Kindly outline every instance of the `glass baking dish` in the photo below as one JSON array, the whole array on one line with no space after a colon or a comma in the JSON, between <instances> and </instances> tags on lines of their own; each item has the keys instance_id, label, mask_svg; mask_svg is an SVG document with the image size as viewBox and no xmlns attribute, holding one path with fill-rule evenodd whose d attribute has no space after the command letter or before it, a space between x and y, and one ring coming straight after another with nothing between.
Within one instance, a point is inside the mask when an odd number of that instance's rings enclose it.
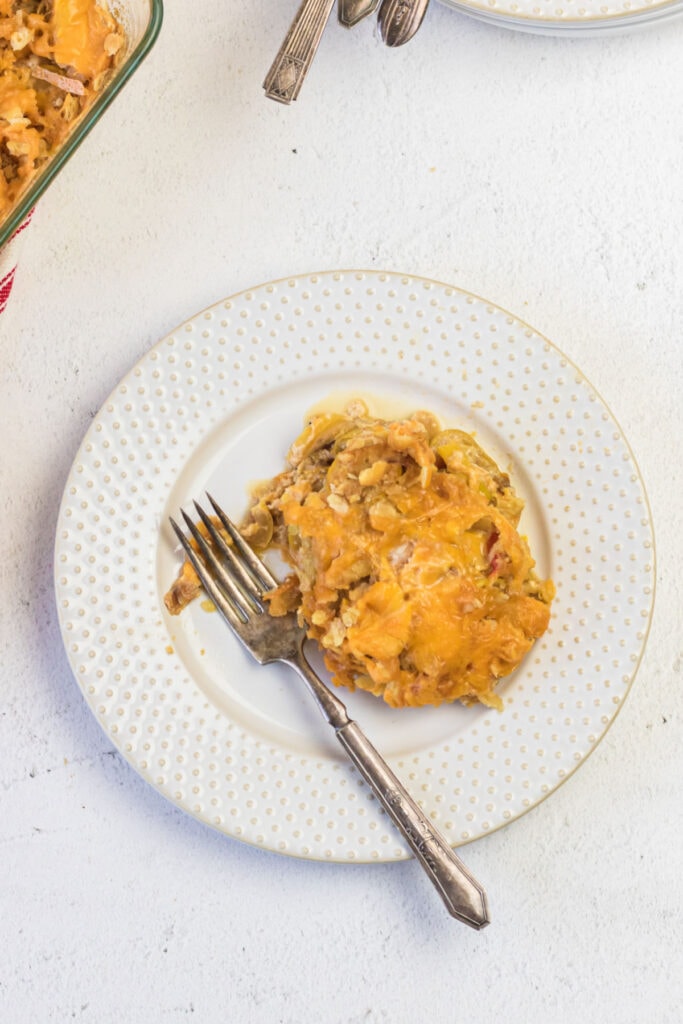
<instances>
[{"instance_id":1,"label":"glass baking dish","mask_svg":"<svg viewBox=\"0 0 683 1024\"><path fill-rule=\"evenodd\" d=\"M50 183L140 64L151 48L159 33L163 16L163 0L103 0L126 30L127 50L123 60L92 106L76 124L73 130L58 151L44 166L4 220L0 221L0 249L21 223Z\"/></svg>"}]
</instances>

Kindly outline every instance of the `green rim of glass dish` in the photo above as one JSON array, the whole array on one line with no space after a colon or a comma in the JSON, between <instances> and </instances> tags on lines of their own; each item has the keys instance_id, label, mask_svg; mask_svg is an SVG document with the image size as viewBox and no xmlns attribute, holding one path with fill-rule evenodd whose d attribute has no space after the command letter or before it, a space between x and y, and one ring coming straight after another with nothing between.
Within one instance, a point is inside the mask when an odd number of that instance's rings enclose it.
<instances>
[{"instance_id":1,"label":"green rim of glass dish","mask_svg":"<svg viewBox=\"0 0 683 1024\"><path fill-rule=\"evenodd\" d=\"M69 159L98 120L150 51L159 33L163 19L163 0L151 0L151 13L149 22L141 39L128 60L104 90L86 116L69 137L61 149L47 165L0 227L0 249L8 241L26 217L55 176Z\"/></svg>"}]
</instances>

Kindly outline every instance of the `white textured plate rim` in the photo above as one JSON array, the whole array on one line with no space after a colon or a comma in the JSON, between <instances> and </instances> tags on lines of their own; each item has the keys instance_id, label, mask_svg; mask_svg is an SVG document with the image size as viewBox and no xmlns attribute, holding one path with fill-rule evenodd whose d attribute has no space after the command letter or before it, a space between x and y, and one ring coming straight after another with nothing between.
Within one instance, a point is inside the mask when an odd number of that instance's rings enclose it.
<instances>
[{"instance_id":1,"label":"white textured plate rim","mask_svg":"<svg viewBox=\"0 0 683 1024\"><path fill-rule=\"evenodd\" d=\"M640 498L647 515L647 547L651 548L647 593L651 595L648 602L647 619L637 654L616 707L597 736L575 763L541 795L498 823L462 838L449 835L449 840L455 846L463 845L512 823L553 794L577 769L596 748L613 723L633 684L643 657L652 620L656 581L656 558L651 511L642 476L630 445L613 414L597 391L575 364L551 341L516 315L480 296L453 285L417 275L371 269L324 271L288 276L245 289L209 306L185 321L148 350L115 387L83 438L67 479L59 511L55 549L55 589L60 627L68 659L85 698L102 727L122 755L148 783L191 816L218 831L248 844L277 853L308 859L341 863L372 863L396 861L411 857L407 847L365 857L367 851L343 856L333 851L318 852L289 849L229 829L225 823L218 824L205 813L197 813L183 801L176 800L144 770L124 747L123 738L113 734L97 713L68 645L66 615L59 599L64 581L60 579L60 537L70 506L69 485L87 447L91 443L103 412L123 387L131 383L149 359L175 336L213 311L265 289L298 283L328 281L337 283L346 279L388 281L443 291L446 295L459 297L462 301L480 303L490 312L497 312L531 336L538 339L577 375L576 382L588 388L617 431L635 473L632 478L639 486ZM376 807L376 812L383 816L382 808ZM226 405L226 415L232 410Z\"/></svg>"},{"instance_id":2,"label":"white textured plate rim","mask_svg":"<svg viewBox=\"0 0 683 1024\"><path fill-rule=\"evenodd\" d=\"M644 28L662 21L672 19L683 14L683 0L663 0L659 3L649 4L633 4L630 9L611 13L587 14L577 17L566 17L566 5L561 16L554 12L544 17L539 8L529 13L514 11L507 6L500 10L485 3L480 3L475 0L439 0L443 5L491 24L516 30L554 35L581 36L599 35L613 31L625 31L629 29Z\"/></svg>"}]
</instances>

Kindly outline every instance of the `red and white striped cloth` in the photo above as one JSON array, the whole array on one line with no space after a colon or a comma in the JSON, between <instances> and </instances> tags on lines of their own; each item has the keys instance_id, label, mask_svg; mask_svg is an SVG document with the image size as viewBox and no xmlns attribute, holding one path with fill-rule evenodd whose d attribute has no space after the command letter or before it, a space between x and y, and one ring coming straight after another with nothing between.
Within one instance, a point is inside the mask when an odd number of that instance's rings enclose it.
<instances>
[{"instance_id":1,"label":"red and white striped cloth","mask_svg":"<svg viewBox=\"0 0 683 1024\"><path fill-rule=\"evenodd\" d=\"M17 229L0 251L0 315L7 305L14 281L19 255L19 251L23 241L25 231L29 224L34 211L32 209L27 217Z\"/></svg>"}]
</instances>

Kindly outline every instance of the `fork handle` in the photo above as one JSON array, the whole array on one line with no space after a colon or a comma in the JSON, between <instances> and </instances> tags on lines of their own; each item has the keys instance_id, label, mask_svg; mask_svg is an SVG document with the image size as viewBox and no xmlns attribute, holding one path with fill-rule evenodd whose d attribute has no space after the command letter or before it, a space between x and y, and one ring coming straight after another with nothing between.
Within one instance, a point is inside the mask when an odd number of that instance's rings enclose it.
<instances>
[{"instance_id":1,"label":"fork handle","mask_svg":"<svg viewBox=\"0 0 683 1024\"><path fill-rule=\"evenodd\" d=\"M349 718L345 705L323 682L311 667L300 648L297 657L287 661L307 683L329 723L334 727L337 738L402 834L443 900L449 913L455 918L478 930L490 923L486 893L407 791L357 723Z\"/></svg>"},{"instance_id":2,"label":"fork handle","mask_svg":"<svg viewBox=\"0 0 683 1024\"><path fill-rule=\"evenodd\" d=\"M439 893L448 911L452 916L478 930L490 923L485 891L409 794L354 720L336 730L337 738L372 789L409 844L416 857Z\"/></svg>"}]
</instances>

